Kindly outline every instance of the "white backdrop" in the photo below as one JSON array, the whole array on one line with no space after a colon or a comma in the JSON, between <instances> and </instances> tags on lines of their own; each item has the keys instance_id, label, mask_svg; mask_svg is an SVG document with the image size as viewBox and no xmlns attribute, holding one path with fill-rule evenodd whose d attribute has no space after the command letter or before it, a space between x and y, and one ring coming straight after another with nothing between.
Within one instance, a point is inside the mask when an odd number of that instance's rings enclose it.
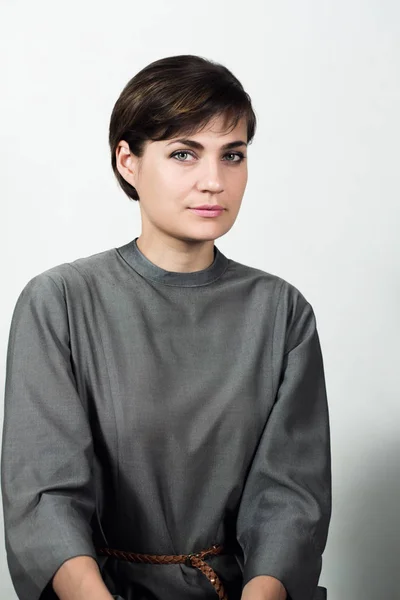
<instances>
[{"instance_id":1,"label":"white backdrop","mask_svg":"<svg viewBox=\"0 0 400 600\"><path fill-rule=\"evenodd\" d=\"M1 82L1 247L3 282L1 297L1 377L4 384L6 348L11 315L18 295L30 278L50 267L126 243L140 233L139 207L120 192L109 165L107 134L110 112L124 84L140 69L155 59L177 54L197 54L221 62L233 71L251 96L260 124L249 153L249 180L239 217L232 230L216 244L228 257L282 276L300 289L315 308L322 343L331 413L334 494L332 520L320 583L328 587L329 600L395 600L400 598L400 468L399 464L400 380L398 340L400 292L399 273L400 5L398 0L289 0L172 2L96 1L1 1L0 40L3 65ZM0 552L0 599L15 599L2 545Z\"/></svg>"}]
</instances>

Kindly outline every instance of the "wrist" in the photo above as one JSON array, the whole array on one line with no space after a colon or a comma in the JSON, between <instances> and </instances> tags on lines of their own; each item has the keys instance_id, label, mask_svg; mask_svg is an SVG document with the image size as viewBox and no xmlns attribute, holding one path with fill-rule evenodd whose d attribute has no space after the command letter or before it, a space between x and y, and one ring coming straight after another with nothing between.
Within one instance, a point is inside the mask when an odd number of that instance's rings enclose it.
<instances>
[{"instance_id":1,"label":"wrist","mask_svg":"<svg viewBox=\"0 0 400 600\"><path fill-rule=\"evenodd\" d=\"M112 600L112 597L105 584L102 578L96 561L92 558L88 556L78 556L68 560L60 567L53 580L53 588L60 600Z\"/></svg>"},{"instance_id":2,"label":"wrist","mask_svg":"<svg viewBox=\"0 0 400 600\"><path fill-rule=\"evenodd\" d=\"M266 575L253 577L244 587L242 593L241 600L287 600L287 592L281 581L272 576Z\"/></svg>"}]
</instances>

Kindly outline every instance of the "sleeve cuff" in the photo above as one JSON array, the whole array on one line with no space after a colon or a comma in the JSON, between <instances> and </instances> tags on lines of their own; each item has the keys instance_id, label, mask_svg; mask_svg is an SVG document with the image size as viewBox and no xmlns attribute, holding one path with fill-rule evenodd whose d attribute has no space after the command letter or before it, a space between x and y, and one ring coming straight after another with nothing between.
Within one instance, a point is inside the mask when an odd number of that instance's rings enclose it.
<instances>
[{"instance_id":1,"label":"sleeve cuff","mask_svg":"<svg viewBox=\"0 0 400 600\"><path fill-rule=\"evenodd\" d=\"M255 552L248 551L244 562L243 587L253 578L260 575L268 575L276 578L283 584L287 592L288 600L322 600L325 596L315 595L322 566L322 557L311 541L307 542L295 540L289 545L287 541L280 543L276 541L266 543L263 548L260 544Z\"/></svg>"},{"instance_id":2,"label":"sleeve cuff","mask_svg":"<svg viewBox=\"0 0 400 600\"><path fill-rule=\"evenodd\" d=\"M20 600L41 600L48 597L48 593L43 594L49 587L55 574L64 562L77 556L91 556L97 563L97 555L93 544L91 529L87 519L82 518L72 501L65 498L59 498L59 503L53 495L46 510L40 510L39 506L31 518L31 527L25 529L25 536L23 540L14 536L8 537L7 550L8 563L15 589ZM44 504L45 494L42 498Z\"/></svg>"}]
</instances>

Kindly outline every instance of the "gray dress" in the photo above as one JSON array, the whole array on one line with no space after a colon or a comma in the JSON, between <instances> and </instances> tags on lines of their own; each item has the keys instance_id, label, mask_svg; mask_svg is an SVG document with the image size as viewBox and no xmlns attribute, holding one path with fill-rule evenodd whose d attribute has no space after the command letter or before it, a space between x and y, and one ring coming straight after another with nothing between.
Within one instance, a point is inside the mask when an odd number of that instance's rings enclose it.
<instances>
[{"instance_id":1,"label":"gray dress","mask_svg":"<svg viewBox=\"0 0 400 600\"><path fill-rule=\"evenodd\" d=\"M322 358L313 309L296 287L277 276L230 260L214 246L214 262L205 270L188 273L167 272L149 261L139 250L135 239L125 245L48 269L29 280L18 298L12 318L7 359L2 461L2 488L8 564L17 595L22 600L55 599L50 579L65 560L78 555L90 555L99 562L104 580L113 595L128 600L217 600L216 592L203 573L185 564L169 565L134 564L97 556L95 546L152 554L188 554L222 543L227 553L208 560L225 585L229 600L239 600L243 586L256 575L271 575L283 581L291 600L325 598L324 588L317 588L331 513L331 486L329 420Z\"/></svg>"}]
</instances>

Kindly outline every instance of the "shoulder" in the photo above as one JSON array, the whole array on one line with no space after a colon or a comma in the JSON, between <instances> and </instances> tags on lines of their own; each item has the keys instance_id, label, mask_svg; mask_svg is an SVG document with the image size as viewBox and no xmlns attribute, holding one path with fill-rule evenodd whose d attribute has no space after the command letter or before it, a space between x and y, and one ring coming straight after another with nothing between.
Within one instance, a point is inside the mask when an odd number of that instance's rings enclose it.
<instances>
[{"instance_id":1,"label":"shoulder","mask_svg":"<svg viewBox=\"0 0 400 600\"><path fill-rule=\"evenodd\" d=\"M303 293L291 282L276 274L229 259L228 272L232 278L236 278L246 282L251 287L262 293L267 297L274 297L276 301L278 310L289 313L300 311L309 303Z\"/></svg>"},{"instance_id":2,"label":"shoulder","mask_svg":"<svg viewBox=\"0 0 400 600\"><path fill-rule=\"evenodd\" d=\"M96 282L101 282L111 278L114 271L113 266L116 260L116 249L112 248L85 257L81 257L72 261L58 264L38 273L27 282L20 293L18 300L19 303L25 298L46 300L51 298L53 302L57 298L61 298L66 299L85 290L89 290L91 286L96 286Z\"/></svg>"},{"instance_id":3,"label":"shoulder","mask_svg":"<svg viewBox=\"0 0 400 600\"><path fill-rule=\"evenodd\" d=\"M313 335L316 329L316 320L313 308L309 301L296 285L284 278L276 274L231 260L228 271L233 279L246 282L247 297L256 296L255 306L261 311L268 308L272 319L273 335L275 347L282 346L281 351L295 347L299 340L308 335Z\"/></svg>"}]
</instances>

